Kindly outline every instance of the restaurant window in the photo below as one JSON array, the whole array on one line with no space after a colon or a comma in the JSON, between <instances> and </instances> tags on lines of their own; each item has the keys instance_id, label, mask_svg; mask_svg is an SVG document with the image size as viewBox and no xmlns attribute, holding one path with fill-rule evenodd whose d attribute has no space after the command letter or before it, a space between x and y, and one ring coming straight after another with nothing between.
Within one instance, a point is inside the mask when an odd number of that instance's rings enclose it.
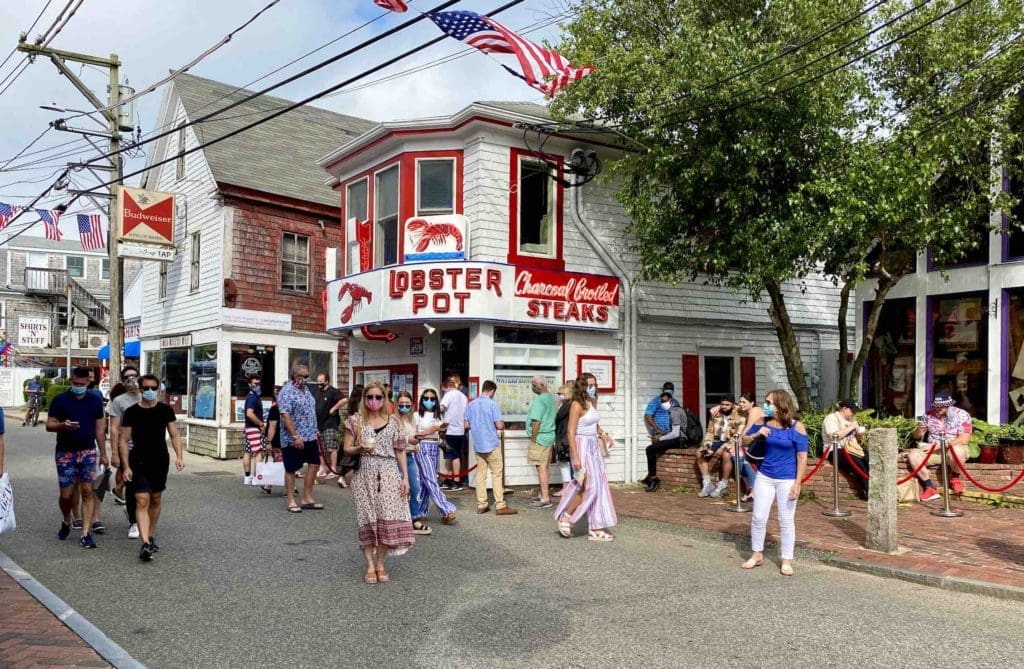
<instances>
[{"instance_id":1,"label":"restaurant window","mask_svg":"<svg viewBox=\"0 0 1024 669\"><path fill-rule=\"evenodd\" d=\"M976 293L929 298L932 358L930 366L933 393L946 392L953 396L958 406L974 417L983 418L987 416L988 354L988 312L986 306L987 293Z\"/></svg>"},{"instance_id":2,"label":"restaurant window","mask_svg":"<svg viewBox=\"0 0 1024 669\"><path fill-rule=\"evenodd\" d=\"M306 366L310 373L310 378L314 383L318 373L325 373L334 385L336 385L336 374L332 364L332 353L328 351L319 351L299 349L289 349L289 356L288 375L294 364L301 364Z\"/></svg>"},{"instance_id":3,"label":"restaurant window","mask_svg":"<svg viewBox=\"0 0 1024 669\"><path fill-rule=\"evenodd\" d=\"M260 376L261 397L265 399L265 404L268 409L273 395L273 386L278 383L275 379L275 347L256 344L231 344L231 393L235 400L233 420L240 423L244 418L244 402L249 393L249 376L256 375Z\"/></svg>"},{"instance_id":4,"label":"restaurant window","mask_svg":"<svg viewBox=\"0 0 1024 669\"><path fill-rule=\"evenodd\" d=\"M190 371L190 390L191 406L190 417L199 419L216 420L217 396L216 392L217 380L217 344L208 344L192 347L192 361Z\"/></svg>"},{"instance_id":5,"label":"restaurant window","mask_svg":"<svg viewBox=\"0 0 1024 669\"><path fill-rule=\"evenodd\" d=\"M201 248L201 233L197 232L192 234L191 238L190 259L190 293L194 293L198 291L200 286L200 270Z\"/></svg>"},{"instance_id":6,"label":"restaurant window","mask_svg":"<svg viewBox=\"0 0 1024 669\"><path fill-rule=\"evenodd\" d=\"M101 280L109 280L110 276L110 262L109 257L105 257L101 259L100 276Z\"/></svg>"},{"instance_id":7,"label":"restaurant window","mask_svg":"<svg viewBox=\"0 0 1024 669\"><path fill-rule=\"evenodd\" d=\"M86 276L85 261L85 257L81 256L70 256L66 256L66 267L69 277L77 279L84 279Z\"/></svg>"},{"instance_id":8,"label":"restaurant window","mask_svg":"<svg viewBox=\"0 0 1024 669\"><path fill-rule=\"evenodd\" d=\"M284 232L282 237L281 284L282 290L307 293L309 289L309 237L288 232Z\"/></svg>"},{"instance_id":9,"label":"restaurant window","mask_svg":"<svg viewBox=\"0 0 1024 669\"><path fill-rule=\"evenodd\" d=\"M416 214L422 216L454 214L455 198L455 159L429 159L417 161L417 207Z\"/></svg>"},{"instance_id":10,"label":"restaurant window","mask_svg":"<svg viewBox=\"0 0 1024 669\"><path fill-rule=\"evenodd\" d=\"M359 247L356 228L356 221L366 221L368 214L368 179L364 179L350 184L346 187L346 212L345 216L346 226L346 249L344 274L353 274L361 271L359 259Z\"/></svg>"},{"instance_id":11,"label":"restaurant window","mask_svg":"<svg viewBox=\"0 0 1024 669\"><path fill-rule=\"evenodd\" d=\"M531 380L534 375L542 375L547 381L549 390L553 392L561 385L563 376L561 333L553 330L494 328L494 380L498 387L494 398L500 408L508 429L515 430L524 430L529 406L535 396L532 391Z\"/></svg>"},{"instance_id":12,"label":"restaurant window","mask_svg":"<svg viewBox=\"0 0 1024 669\"><path fill-rule=\"evenodd\" d=\"M374 232L375 248L375 267L391 265L398 263L399 231L399 213L398 209L399 191L399 167L395 165L377 173L375 177L374 212L375 228Z\"/></svg>"},{"instance_id":13,"label":"restaurant window","mask_svg":"<svg viewBox=\"0 0 1024 669\"><path fill-rule=\"evenodd\" d=\"M557 255L555 213L555 184L551 179L551 166L544 162L520 157L519 165L518 198L518 254L552 258Z\"/></svg>"},{"instance_id":14,"label":"restaurant window","mask_svg":"<svg viewBox=\"0 0 1024 669\"><path fill-rule=\"evenodd\" d=\"M913 417L914 411L916 360L915 356L916 302L914 298L886 300L882 306L875 335L866 364L865 405L875 410L878 415ZM871 307L871 302L865 304L865 320Z\"/></svg>"}]
</instances>

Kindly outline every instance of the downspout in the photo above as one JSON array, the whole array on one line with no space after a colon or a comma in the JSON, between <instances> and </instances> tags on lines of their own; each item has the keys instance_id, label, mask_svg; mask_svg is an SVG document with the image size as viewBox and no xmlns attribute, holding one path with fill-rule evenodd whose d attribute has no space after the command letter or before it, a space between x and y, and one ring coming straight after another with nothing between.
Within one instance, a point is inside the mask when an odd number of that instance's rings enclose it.
<instances>
[{"instance_id":1,"label":"downspout","mask_svg":"<svg viewBox=\"0 0 1024 669\"><path fill-rule=\"evenodd\" d=\"M582 215L583 197L582 187L579 183L583 176L577 175L576 180L578 185L570 190L571 201L570 216L576 228L601 260L611 269L623 286L623 307L626 312L623 322L624 397L626 434L624 435L626 454L625 470L624 474L626 482L636 482L637 454L635 386L633 382L636 363L636 350L635 335L637 323L637 310L633 292L633 284L628 277L624 267L614 256L610 255L588 226Z\"/></svg>"}]
</instances>

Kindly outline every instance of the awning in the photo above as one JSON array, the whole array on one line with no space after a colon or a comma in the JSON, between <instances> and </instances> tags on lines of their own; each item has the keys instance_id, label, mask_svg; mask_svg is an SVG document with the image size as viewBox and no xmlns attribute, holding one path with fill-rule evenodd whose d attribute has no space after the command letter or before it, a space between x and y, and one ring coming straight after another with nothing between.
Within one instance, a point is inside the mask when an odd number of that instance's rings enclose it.
<instances>
[{"instance_id":1,"label":"awning","mask_svg":"<svg viewBox=\"0 0 1024 669\"><path fill-rule=\"evenodd\" d=\"M129 358L139 358L141 354L141 343L138 339L126 341L123 347L124 357ZM108 360L110 356L110 352L109 345L105 345L97 351L97 359L102 360Z\"/></svg>"}]
</instances>

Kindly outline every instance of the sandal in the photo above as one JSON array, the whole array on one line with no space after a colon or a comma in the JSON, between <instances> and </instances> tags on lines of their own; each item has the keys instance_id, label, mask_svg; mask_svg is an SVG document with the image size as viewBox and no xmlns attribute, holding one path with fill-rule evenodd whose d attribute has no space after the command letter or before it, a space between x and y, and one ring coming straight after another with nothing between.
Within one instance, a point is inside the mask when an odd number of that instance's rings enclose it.
<instances>
[{"instance_id":1,"label":"sandal","mask_svg":"<svg viewBox=\"0 0 1024 669\"><path fill-rule=\"evenodd\" d=\"M795 573L791 564L783 563L780 568L781 575L786 576L791 576Z\"/></svg>"},{"instance_id":2,"label":"sandal","mask_svg":"<svg viewBox=\"0 0 1024 669\"><path fill-rule=\"evenodd\" d=\"M571 538L572 534L572 527L570 522L567 517L563 514L557 522L558 526L558 530L560 535L566 538Z\"/></svg>"},{"instance_id":3,"label":"sandal","mask_svg":"<svg viewBox=\"0 0 1024 669\"><path fill-rule=\"evenodd\" d=\"M364 582L367 584L374 584L378 583L378 577L377 572L368 569L364 576Z\"/></svg>"},{"instance_id":4,"label":"sandal","mask_svg":"<svg viewBox=\"0 0 1024 669\"><path fill-rule=\"evenodd\" d=\"M271 486L263 486L261 489L264 493L268 495L272 494L272 491Z\"/></svg>"},{"instance_id":5,"label":"sandal","mask_svg":"<svg viewBox=\"0 0 1024 669\"><path fill-rule=\"evenodd\" d=\"M382 583L390 581L388 572L384 569L377 569L376 572L377 580Z\"/></svg>"},{"instance_id":6,"label":"sandal","mask_svg":"<svg viewBox=\"0 0 1024 669\"><path fill-rule=\"evenodd\" d=\"M344 489L348 488L348 486L343 477L338 476L337 480L337 484L340 488Z\"/></svg>"},{"instance_id":7,"label":"sandal","mask_svg":"<svg viewBox=\"0 0 1024 669\"><path fill-rule=\"evenodd\" d=\"M302 508L298 505L297 504L293 504L288 506L288 511L291 513L300 513L302 512Z\"/></svg>"},{"instance_id":8,"label":"sandal","mask_svg":"<svg viewBox=\"0 0 1024 669\"><path fill-rule=\"evenodd\" d=\"M320 503L301 503L301 508L305 510L324 510L324 505Z\"/></svg>"},{"instance_id":9,"label":"sandal","mask_svg":"<svg viewBox=\"0 0 1024 669\"><path fill-rule=\"evenodd\" d=\"M614 536L602 530L588 532L588 540L592 541L609 542L614 540Z\"/></svg>"},{"instance_id":10,"label":"sandal","mask_svg":"<svg viewBox=\"0 0 1024 669\"><path fill-rule=\"evenodd\" d=\"M442 517L442 522L446 525L450 525L454 523L456 519L456 513L452 512Z\"/></svg>"},{"instance_id":11,"label":"sandal","mask_svg":"<svg viewBox=\"0 0 1024 669\"><path fill-rule=\"evenodd\" d=\"M754 558L752 557L741 565L741 568L746 569L752 569L761 566L763 563L763 558Z\"/></svg>"},{"instance_id":12,"label":"sandal","mask_svg":"<svg viewBox=\"0 0 1024 669\"><path fill-rule=\"evenodd\" d=\"M413 521L413 533L420 535L429 535L433 532L431 528L421 521Z\"/></svg>"}]
</instances>

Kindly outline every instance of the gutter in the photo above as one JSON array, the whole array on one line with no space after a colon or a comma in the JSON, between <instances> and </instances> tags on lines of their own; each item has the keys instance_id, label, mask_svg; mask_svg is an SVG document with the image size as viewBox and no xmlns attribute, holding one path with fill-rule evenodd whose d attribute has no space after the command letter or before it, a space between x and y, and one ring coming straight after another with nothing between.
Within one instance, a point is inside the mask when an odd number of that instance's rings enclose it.
<instances>
[{"instance_id":1,"label":"gutter","mask_svg":"<svg viewBox=\"0 0 1024 669\"><path fill-rule=\"evenodd\" d=\"M634 295L634 287L620 261L610 254L596 237L582 216L583 198L582 185L570 189L570 217L579 232L598 256L612 271L623 286L623 307L627 312L623 321L623 351L625 419L626 432L624 436L625 442L626 458L624 475L626 482L635 482L638 456L637 435L637 409L635 397L634 371L636 367L636 347L635 336L638 319L638 310ZM577 185L582 177L577 175L576 179Z\"/></svg>"}]
</instances>

